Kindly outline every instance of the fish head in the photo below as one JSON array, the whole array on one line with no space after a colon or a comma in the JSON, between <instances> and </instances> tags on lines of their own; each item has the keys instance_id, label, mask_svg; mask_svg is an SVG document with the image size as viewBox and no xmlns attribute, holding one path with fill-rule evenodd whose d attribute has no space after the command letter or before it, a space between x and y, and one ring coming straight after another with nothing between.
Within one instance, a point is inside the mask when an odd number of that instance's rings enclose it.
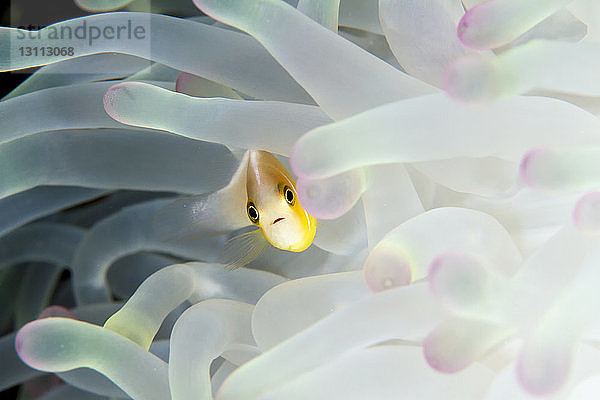
<instances>
[{"instance_id":1,"label":"fish head","mask_svg":"<svg viewBox=\"0 0 600 400\"><path fill-rule=\"evenodd\" d=\"M316 220L304 210L298 199L294 180L286 169L276 157L266 151L251 151L248 164L247 197L246 211L250 222L260 228L268 242L280 249L296 252L300 252L308 248L313 242L316 231Z\"/></svg>"}]
</instances>

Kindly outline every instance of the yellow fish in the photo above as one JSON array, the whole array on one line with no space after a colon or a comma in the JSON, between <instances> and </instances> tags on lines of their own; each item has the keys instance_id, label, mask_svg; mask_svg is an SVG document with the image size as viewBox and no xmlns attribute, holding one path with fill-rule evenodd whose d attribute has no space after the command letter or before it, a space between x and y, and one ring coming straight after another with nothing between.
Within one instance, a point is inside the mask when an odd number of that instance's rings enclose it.
<instances>
[{"instance_id":1,"label":"yellow fish","mask_svg":"<svg viewBox=\"0 0 600 400\"><path fill-rule=\"evenodd\" d=\"M158 211L154 221L155 230L163 237L209 236L232 231L251 224L259 228L233 237L224 248L221 257L222 261L231 269L243 266L259 255L268 243L279 249L295 252L305 251L312 243L316 232L316 220L303 209L298 200L294 180L278 159L269 152L258 150L249 150L244 155L237 170L228 185L217 192L189 197L175 201Z\"/></svg>"}]
</instances>

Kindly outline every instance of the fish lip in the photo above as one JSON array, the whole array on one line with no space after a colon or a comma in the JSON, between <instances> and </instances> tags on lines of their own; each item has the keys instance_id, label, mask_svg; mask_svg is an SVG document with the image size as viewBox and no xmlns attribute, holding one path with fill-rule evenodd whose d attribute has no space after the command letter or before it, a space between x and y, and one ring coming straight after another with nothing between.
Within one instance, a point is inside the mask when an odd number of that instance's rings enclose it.
<instances>
[{"instance_id":1,"label":"fish lip","mask_svg":"<svg viewBox=\"0 0 600 400\"><path fill-rule=\"evenodd\" d=\"M286 218L280 217L276 219L270 224L272 225L285 219Z\"/></svg>"}]
</instances>

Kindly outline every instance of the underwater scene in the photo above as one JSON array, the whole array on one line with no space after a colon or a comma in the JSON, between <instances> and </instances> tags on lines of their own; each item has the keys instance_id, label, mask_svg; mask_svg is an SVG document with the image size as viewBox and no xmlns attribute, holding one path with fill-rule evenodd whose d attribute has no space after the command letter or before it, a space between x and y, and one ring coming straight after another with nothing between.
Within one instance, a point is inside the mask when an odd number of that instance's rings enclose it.
<instances>
[{"instance_id":1,"label":"underwater scene","mask_svg":"<svg viewBox=\"0 0 600 400\"><path fill-rule=\"evenodd\" d=\"M480 400L597 400L600 396L600 0L65 0L61 1L11 0L0 16L0 256L0 392L5 399L76 400L129 399L144 400Z\"/></svg>"}]
</instances>

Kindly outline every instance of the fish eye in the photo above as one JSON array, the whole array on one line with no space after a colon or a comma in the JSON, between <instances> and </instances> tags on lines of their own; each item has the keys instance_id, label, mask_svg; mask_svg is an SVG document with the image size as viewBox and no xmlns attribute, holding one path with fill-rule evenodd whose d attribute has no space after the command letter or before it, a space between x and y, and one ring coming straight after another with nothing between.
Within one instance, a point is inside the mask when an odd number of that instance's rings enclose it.
<instances>
[{"instance_id":1,"label":"fish eye","mask_svg":"<svg viewBox=\"0 0 600 400\"><path fill-rule=\"evenodd\" d=\"M259 215L258 211L256 207L252 202L248 202L247 205L247 213L249 218L251 222L257 224L259 220Z\"/></svg>"},{"instance_id":2,"label":"fish eye","mask_svg":"<svg viewBox=\"0 0 600 400\"><path fill-rule=\"evenodd\" d=\"M293 205L295 201L295 198L294 193L290 187L289 186L285 186L283 191L284 197L286 201L289 205Z\"/></svg>"}]
</instances>

